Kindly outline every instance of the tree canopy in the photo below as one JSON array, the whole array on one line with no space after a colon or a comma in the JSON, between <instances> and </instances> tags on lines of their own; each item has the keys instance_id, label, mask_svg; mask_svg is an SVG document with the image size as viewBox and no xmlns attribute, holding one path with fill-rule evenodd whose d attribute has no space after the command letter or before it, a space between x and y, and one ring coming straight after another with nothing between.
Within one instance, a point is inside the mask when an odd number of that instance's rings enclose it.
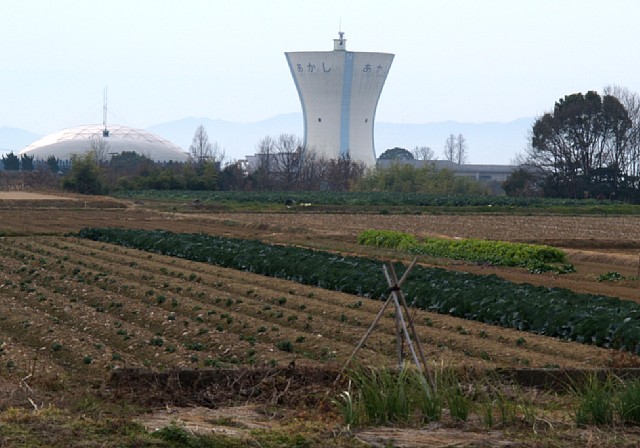
<instances>
[{"instance_id":1,"label":"tree canopy","mask_svg":"<svg viewBox=\"0 0 640 448\"><path fill-rule=\"evenodd\" d=\"M379 160L414 160L414 155L409 151L403 148L397 147L385 150L379 157Z\"/></svg>"},{"instance_id":2,"label":"tree canopy","mask_svg":"<svg viewBox=\"0 0 640 448\"><path fill-rule=\"evenodd\" d=\"M618 99L611 95L600 96L596 91L590 91L585 94L577 93L565 96L556 102L553 111L537 119L533 126L529 154L530 161L543 170L547 175L544 184L545 195L564 197L620 197L630 194L638 179L630 170L637 162L633 157L630 138L633 124L626 109Z\"/></svg>"},{"instance_id":3,"label":"tree canopy","mask_svg":"<svg viewBox=\"0 0 640 448\"><path fill-rule=\"evenodd\" d=\"M420 168L415 168L410 164L395 163L387 168L377 168L368 172L357 184L356 189L360 191L383 191L411 193L450 194L455 195L460 194L477 195L488 194L487 187L471 178L460 176L455 176L452 171L445 169L439 170L432 164L427 164Z\"/></svg>"},{"instance_id":4,"label":"tree canopy","mask_svg":"<svg viewBox=\"0 0 640 448\"><path fill-rule=\"evenodd\" d=\"M104 193L104 187L102 179L101 170L96 160L95 155L90 152L82 156L72 155L72 165L70 170L63 180L63 189L73 191L83 194L87 194L94 195Z\"/></svg>"}]
</instances>

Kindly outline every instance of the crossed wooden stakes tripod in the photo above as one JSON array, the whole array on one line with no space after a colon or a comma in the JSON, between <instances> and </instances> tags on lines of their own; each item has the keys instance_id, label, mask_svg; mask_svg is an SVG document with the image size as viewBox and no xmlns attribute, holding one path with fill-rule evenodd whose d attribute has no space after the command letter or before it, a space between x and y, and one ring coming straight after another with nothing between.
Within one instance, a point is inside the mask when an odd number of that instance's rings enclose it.
<instances>
[{"instance_id":1,"label":"crossed wooden stakes tripod","mask_svg":"<svg viewBox=\"0 0 640 448\"><path fill-rule=\"evenodd\" d=\"M408 345L413 361L417 368L426 378L431 386L435 386L433 376L426 361L423 349L411 315L403 292L401 287L417 262L417 256L411 263L400 279L398 279L392 262L385 263L382 268L389 287L389 296L376 316L374 320L344 365L335 381L337 382L357 353L362 347L376 326L389 304L392 302L395 308L396 344L398 369L402 367L404 359L403 352L403 343L405 339ZM413 342L409 334L410 328L413 338Z\"/></svg>"}]
</instances>

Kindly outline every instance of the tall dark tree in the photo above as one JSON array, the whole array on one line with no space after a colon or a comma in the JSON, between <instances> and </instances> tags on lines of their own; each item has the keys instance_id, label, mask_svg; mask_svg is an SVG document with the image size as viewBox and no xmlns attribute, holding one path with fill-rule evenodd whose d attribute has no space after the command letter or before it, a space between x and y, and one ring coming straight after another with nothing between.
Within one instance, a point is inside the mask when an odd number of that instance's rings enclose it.
<instances>
[{"instance_id":1,"label":"tall dark tree","mask_svg":"<svg viewBox=\"0 0 640 448\"><path fill-rule=\"evenodd\" d=\"M26 154L22 154L20 158L20 162L21 170L24 171L33 171L34 169L34 156L30 156Z\"/></svg>"},{"instance_id":2,"label":"tall dark tree","mask_svg":"<svg viewBox=\"0 0 640 448\"><path fill-rule=\"evenodd\" d=\"M568 95L556 102L553 112L544 114L533 124L529 154L530 161L548 174L545 183L545 194L562 197L607 196L617 195L620 189L624 187L625 177L629 163L629 140L632 123L625 108L616 97L610 95L600 96L596 91L590 91L585 94L579 93Z\"/></svg>"},{"instance_id":3,"label":"tall dark tree","mask_svg":"<svg viewBox=\"0 0 640 448\"><path fill-rule=\"evenodd\" d=\"M52 153L46 160L46 164L49 170L54 173L58 173L60 171L59 160L60 159L56 158Z\"/></svg>"},{"instance_id":4,"label":"tall dark tree","mask_svg":"<svg viewBox=\"0 0 640 448\"><path fill-rule=\"evenodd\" d=\"M240 191L245 190L247 180L243 169L240 163L236 162L237 163L231 163L224 167L221 171L218 178L218 188L221 190L229 190Z\"/></svg>"},{"instance_id":5,"label":"tall dark tree","mask_svg":"<svg viewBox=\"0 0 640 448\"><path fill-rule=\"evenodd\" d=\"M523 197L535 196L539 194L540 190L538 185L539 181L539 178L534 171L523 168L520 168L512 172L510 176L502 183L502 187L508 196Z\"/></svg>"},{"instance_id":6,"label":"tall dark tree","mask_svg":"<svg viewBox=\"0 0 640 448\"><path fill-rule=\"evenodd\" d=\"M11 152L2 157L2 159L3 165L5 170L10 171L19 171L20 169L20 159L12 152Z\"/></svg>"}]
</instances>

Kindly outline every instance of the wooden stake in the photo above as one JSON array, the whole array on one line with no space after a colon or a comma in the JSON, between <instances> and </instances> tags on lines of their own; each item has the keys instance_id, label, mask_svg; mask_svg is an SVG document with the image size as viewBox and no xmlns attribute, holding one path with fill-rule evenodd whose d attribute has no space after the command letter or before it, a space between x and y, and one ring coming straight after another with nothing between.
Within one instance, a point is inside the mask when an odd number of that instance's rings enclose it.
<instances>
[{"instance_id":1,"label":"wooden stake","mask_svg":"<svg viewBox=\"0 0 640 448\"><path fill-rule=\"evenodd\" d=\"M428 380L431 386L435 387L435 382L430 369L427 363L419 336L415 328L412 316L408 307L403 291L400 289L398 293L399 298L407 318L408 323L414 339L416 343L418 353ZM417 256L413 261L408 270L406 271L401 280L405 278L407 273L414 266L417 261ZM397 277L395 271L392 265L390 265L392 280L396 281Z\"/></svg>"},{"instance_id":2,"label":"wooden stake","mask_svg":"<svg viewBox=\"0 0 640 448\"><path fill-rule=\"evenodd\" d=\"M423 350L416 331L403 293L400 288L417 262L416 256L399 281L391 262L388 267L383 263L383 270L389 286L389 296L365 334L361 339L340 371L334 382L336 384L357 353L362 347L378 323L389 304L393 301L395 309L395 316L398 357L398 367L402 368L403 358L402 354L403 338L406 340L416 366L421 373L426 372L427 378L431 386L435 386L432 375L425 358ZM405 322L404 315L406 314L422 363L419 361Z\"/></svg>"},{"instance_id":3,"label":"wooden stake","mask_svg":"<svg viewBox=\"0 0 640 448\"><path fill-rule=\"evenodd\" d=\"M390 286L391 292L391 296L394 302L396 310L396 317L400 323L401 328L403 332L404 337L406 338L407 344L410 350L415 364L418 369L422 372L422 368L419 362L414 348L405 323L402 309L399 303L397 291L399 290L399 287L393 283L390 276L388 271L386 265L383 265L383 270ZM398 367L401 368L403 359L401 359Z\"/></svg>"}]
</instances>

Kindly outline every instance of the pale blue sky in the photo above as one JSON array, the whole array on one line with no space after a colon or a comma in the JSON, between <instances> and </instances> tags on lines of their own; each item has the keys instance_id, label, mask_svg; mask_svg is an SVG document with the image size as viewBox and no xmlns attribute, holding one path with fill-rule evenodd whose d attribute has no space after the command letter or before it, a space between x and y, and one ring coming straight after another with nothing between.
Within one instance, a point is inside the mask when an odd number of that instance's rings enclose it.
<instances>
[{"instance_id":1,"label":"pale blue sky","mask_svg":"<svg viewBox=\"0 0 640 448\"><path fill-rule=\"evenodd\" d=\"M351 0L227 0L107 0L0 0L0 126L18 127L42 134L77 125L102 122L102 90L108 85L110 121L141 128L190 116L245 122L257 121L282 113L300 112L299 100L284 56L284 51L330 50L341 22L349 50L390 52L396 55L379 103L377 121L415 123L453 120L465 122L506 121L538 115L550 109L562 95L618 84L640 93L640 61L638 57L640 2L633 0L397 0L375 1Z\"/></svg>"}]
</instances>

